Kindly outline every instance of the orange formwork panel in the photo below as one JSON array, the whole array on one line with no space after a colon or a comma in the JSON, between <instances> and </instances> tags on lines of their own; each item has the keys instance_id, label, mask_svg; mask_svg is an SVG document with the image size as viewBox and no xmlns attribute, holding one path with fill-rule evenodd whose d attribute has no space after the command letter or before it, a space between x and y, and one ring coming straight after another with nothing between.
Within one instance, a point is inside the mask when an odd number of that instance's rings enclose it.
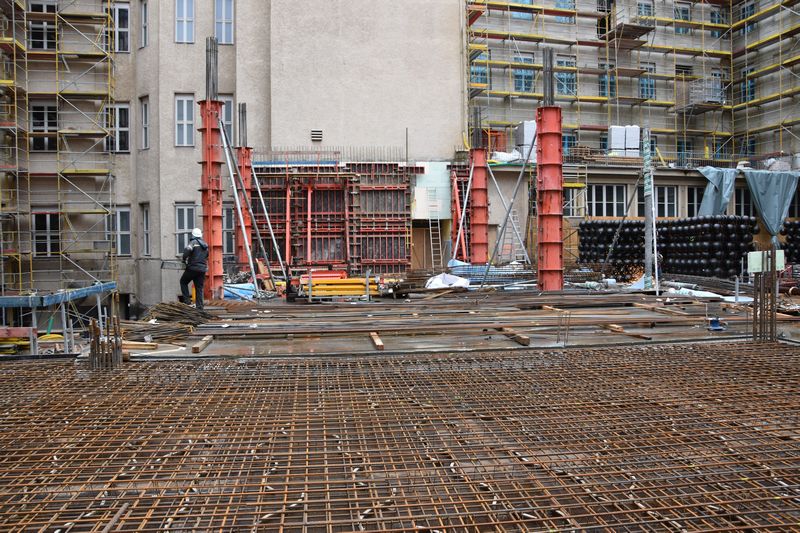
<instances>
[{"instance_id":1,"label":"orange formwork panel","mask_svg":"<svg viewBox=\"0 0 800 533\"><path fill-rule=\"evenodd\" d=\"M487 150L482 148L472 148L470 152L471 164L473 168L473 176L470 194L470 236L469 240L470 252L470 259L473 264L486 264L489 260L488 237L488 179Z\"/></svg>"},{"instance_id":2,"label":"orange formwork panel","mask_svg":"<svg viewBox=\"0 0 800 533\"><path fill-rule=\"evenodd\" d=\"M223 162L222 139L218 121L223 109L223 102L215 100L204 100L199 102L202 124L200 128L202 152L201 157L201 183L203 239L209 244L208 270L204 291L205 298L223 299L223 243L222 220L222 193L221 170Z\"/></svg>"},{"instance_id":3,"label":"orange formwork panel","mask_svg":"<svg viewBox=\"0 0 800 533\"><path fill-rule=\"evenodd\" d=\"M562 129L561 108L553 106L538 107L536 115L537 127L537 269L539 289L545 291L555 291L563 289L563 241L562 226L563 220Z\"/></svg>"},{"instance_id":4,"label":"orange formwork panel","mask_svg":"<svg viewBox=\"0 0 800 533\"><path fill-rule=\"evenodd\" d=\"M252 221L249 210L244 206L251 205L251 199L250 192L252 188L252 153L253 149L249 147L237 147L237 151L238 169L242 180L243 190L239 191L242 205L242 215L244 222L244 231L236 233L234 238L237 261L240 264L248 264L247 246L252 248ZM242 237L242 233L247 236L245 241Z\"/></svg>"}]
</instances>

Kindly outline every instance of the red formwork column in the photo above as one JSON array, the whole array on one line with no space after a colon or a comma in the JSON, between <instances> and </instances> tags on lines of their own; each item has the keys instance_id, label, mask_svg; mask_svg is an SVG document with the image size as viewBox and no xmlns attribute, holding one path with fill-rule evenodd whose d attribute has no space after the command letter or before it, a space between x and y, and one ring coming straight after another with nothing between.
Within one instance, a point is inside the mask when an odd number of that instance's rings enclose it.
<instances>
[{"instance_id":1,"label":"red formwork column","mask_svg":"<svg viewBox=\"0 0 800 533\"><path fill-rule=\"evenodd\" d=\"M240 193L240 200L242 203L242 215L244 222L244 231L236 233L234 240L236 247L236 256L238 264L248 264L248 259L247 248L252 246L252 221L249 211L246 206L251 204L251 195L253 174L252 171L252 148L248 147L237 147L238 168L243 184L243 189ZM246 241L241 237L243 232L246 236Z\"/></svg>"},{"instance_id":2,"label":"red formwork column","mask_svg":"<svg viewBox=\"0 0 800 533\"><path fill-rule=\"evenodd\" d=\"M563 236L562 232L563 214L562 151L561 108L552 106L537 108L536 120L537 126L537 256L538 283L541 291L555 291L563 289Z\"/></svg>"},{"instance_id":3,"label":"red formwork column","mask_svg":"<svg viewBox=\"0 0 800 533\"><path fill-rule=\"evenodd\" d=\"M203 236L209 247L208 270L204 293L206 298L223 298L223 278L222 189L221 171L223 163L222 140L218 122L218 118L222 112L223 102L212 100L199 101L202 124L199 130L201 134L202 153L201 166L202 170L201 181Z\"/></svg>"},{"instance_id":4,"label":"red formwork column","mask_svg":"<svg viewBox=\"0 0 800 533\"><path fill-rule=\"evenodd\" d=\"M488 181L487 150L482 148L472 148L470 152L471 164L473 168L473 175L470 196L470 238L469 242L471 263L484 264L489 261L488 240Z\"/></svg>"}]
</instances>

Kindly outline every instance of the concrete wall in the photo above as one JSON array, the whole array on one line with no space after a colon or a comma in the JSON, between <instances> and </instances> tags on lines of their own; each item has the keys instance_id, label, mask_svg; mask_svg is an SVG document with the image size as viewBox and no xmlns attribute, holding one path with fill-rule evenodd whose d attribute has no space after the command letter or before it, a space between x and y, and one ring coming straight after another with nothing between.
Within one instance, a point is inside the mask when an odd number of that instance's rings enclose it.
<instances>
[{"instance_id":1,"label":"concrete wall","mask_svg":"<svg viewBox=\"0 0 800 533\"><path fill-rule=\"evenodd\" d=\"M415 161L451 158L454 147L460 144L462 130L462 50L461 29L463 2L459 0L412 0L404 2L365 0L307 0L300 9L294 0L275 0L271 3L271 77L272 141L274 145L309 145L311 129L323 129L323 146L404 146L407 127L409 139L409 157Z\"/></svg>"}]
</instances>

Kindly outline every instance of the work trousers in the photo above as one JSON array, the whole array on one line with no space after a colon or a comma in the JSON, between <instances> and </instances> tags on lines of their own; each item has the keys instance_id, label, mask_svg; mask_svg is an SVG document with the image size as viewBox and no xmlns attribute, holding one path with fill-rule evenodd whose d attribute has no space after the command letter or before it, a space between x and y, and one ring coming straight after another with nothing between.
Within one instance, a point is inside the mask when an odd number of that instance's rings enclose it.
<instances>
[{"instance_id":1,"label":"work trousers","mask_svg":"<svg viewBox=\"0 0 800 533\"><path fill-rule=\"evenodd\" d=\"M189 284L191 281L194 285L196 296L196 309L203 309L203 298L204 282L206 274L207 273L186 269L180 279L180 283L181 291L184 303L191 304L191 293L189 289Z\"/></svg>"}]
</instances>

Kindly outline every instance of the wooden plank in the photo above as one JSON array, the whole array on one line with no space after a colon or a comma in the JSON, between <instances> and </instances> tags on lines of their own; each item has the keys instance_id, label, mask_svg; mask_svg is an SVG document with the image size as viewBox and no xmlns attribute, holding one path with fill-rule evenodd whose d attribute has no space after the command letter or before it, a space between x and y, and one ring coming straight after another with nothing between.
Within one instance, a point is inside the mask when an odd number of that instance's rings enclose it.
<instances>
[{"instance_id":1,"label":"wooden plank","mask_svg":"<svg viewBox=\"0 0 800 533\"><path fill-rule=\"evenodd\" d=\"M530 337L519 333L515 330L511 328L498 328L498 331L502 332L506 337L514 341L523 346L530 346Z\"/></svg>"},{"instance_id":2,"label":"wooden plank","mask_svg":"<svg viewBox=\"0 0 800 533\"><path fill-rule=\"evenodd\" d=\"M28 327L0 327L0 338L23 338L28 339L32 333L35 335L37 331L36 329Z\"/></svg>"},{"instance_id":3,"label":"wooden plank","mask_svg":"<svg viewBox=\"0 0 800 533\"><path fill-rule=\"evenodd\" d=\"M192 353L199 353L203 351L213 340L213 335L206 335L198 342L192 346Z\"/></svg>"},{"instance_id":4,"label":"wooden plank","mask_svg":"<svg viewBox=\"0 0 800 533\"><path fill-rule=\"evenodd\" d=\"M384 344L381 339L377 332L374 332L374 331L369 333L371 339L374 345L377 350L382 351L384 350Z\"/></svg>"},{"instance_id":5,"label":"wooden plank","mask_svg":"<svg viewBox=\"0 0 800 533\"><path fill-rule=\"evenodd\" d=\"M424 300L431 300L455 292L455 289L450 289L432 294L431 294L421 299Z\"/></svg>"},{"instance_id":6,"label":"wooden plank","mask_svg":"<svg viewBox=\"0 0 800 533\"><path fill-rule=\"evenodd\" d=\"M154 350L158 348L158 343L152 342L122 341L122 349L132 349L134 350L139 349L150 350Z\"/></svg>"},{"instance_id":7,"label":"wooden plank","mask_svg":"<svg viewBox=\"0 0 800 533\"><path fill-rule=\"evenodd\" d=\"M628 332L621 326L617 324L600 324L600 328L611 331L611 332L620 334L635 338L647 340L652 340L651 336L640 334Z\"/></svg>"},{"instance_id":8,"label":"wooden plank","mask_svg":"<svg viewBox=\"0 0 800 533\"><path fill-rule=\"evenodd\" d=\"M631 304L635 307L644 309L649 310L655 312L667 314L677 316L691 316L691 313L689 313L668 307L663 306L653 305L638 303Z\"/></svg>"}]
</instances>

